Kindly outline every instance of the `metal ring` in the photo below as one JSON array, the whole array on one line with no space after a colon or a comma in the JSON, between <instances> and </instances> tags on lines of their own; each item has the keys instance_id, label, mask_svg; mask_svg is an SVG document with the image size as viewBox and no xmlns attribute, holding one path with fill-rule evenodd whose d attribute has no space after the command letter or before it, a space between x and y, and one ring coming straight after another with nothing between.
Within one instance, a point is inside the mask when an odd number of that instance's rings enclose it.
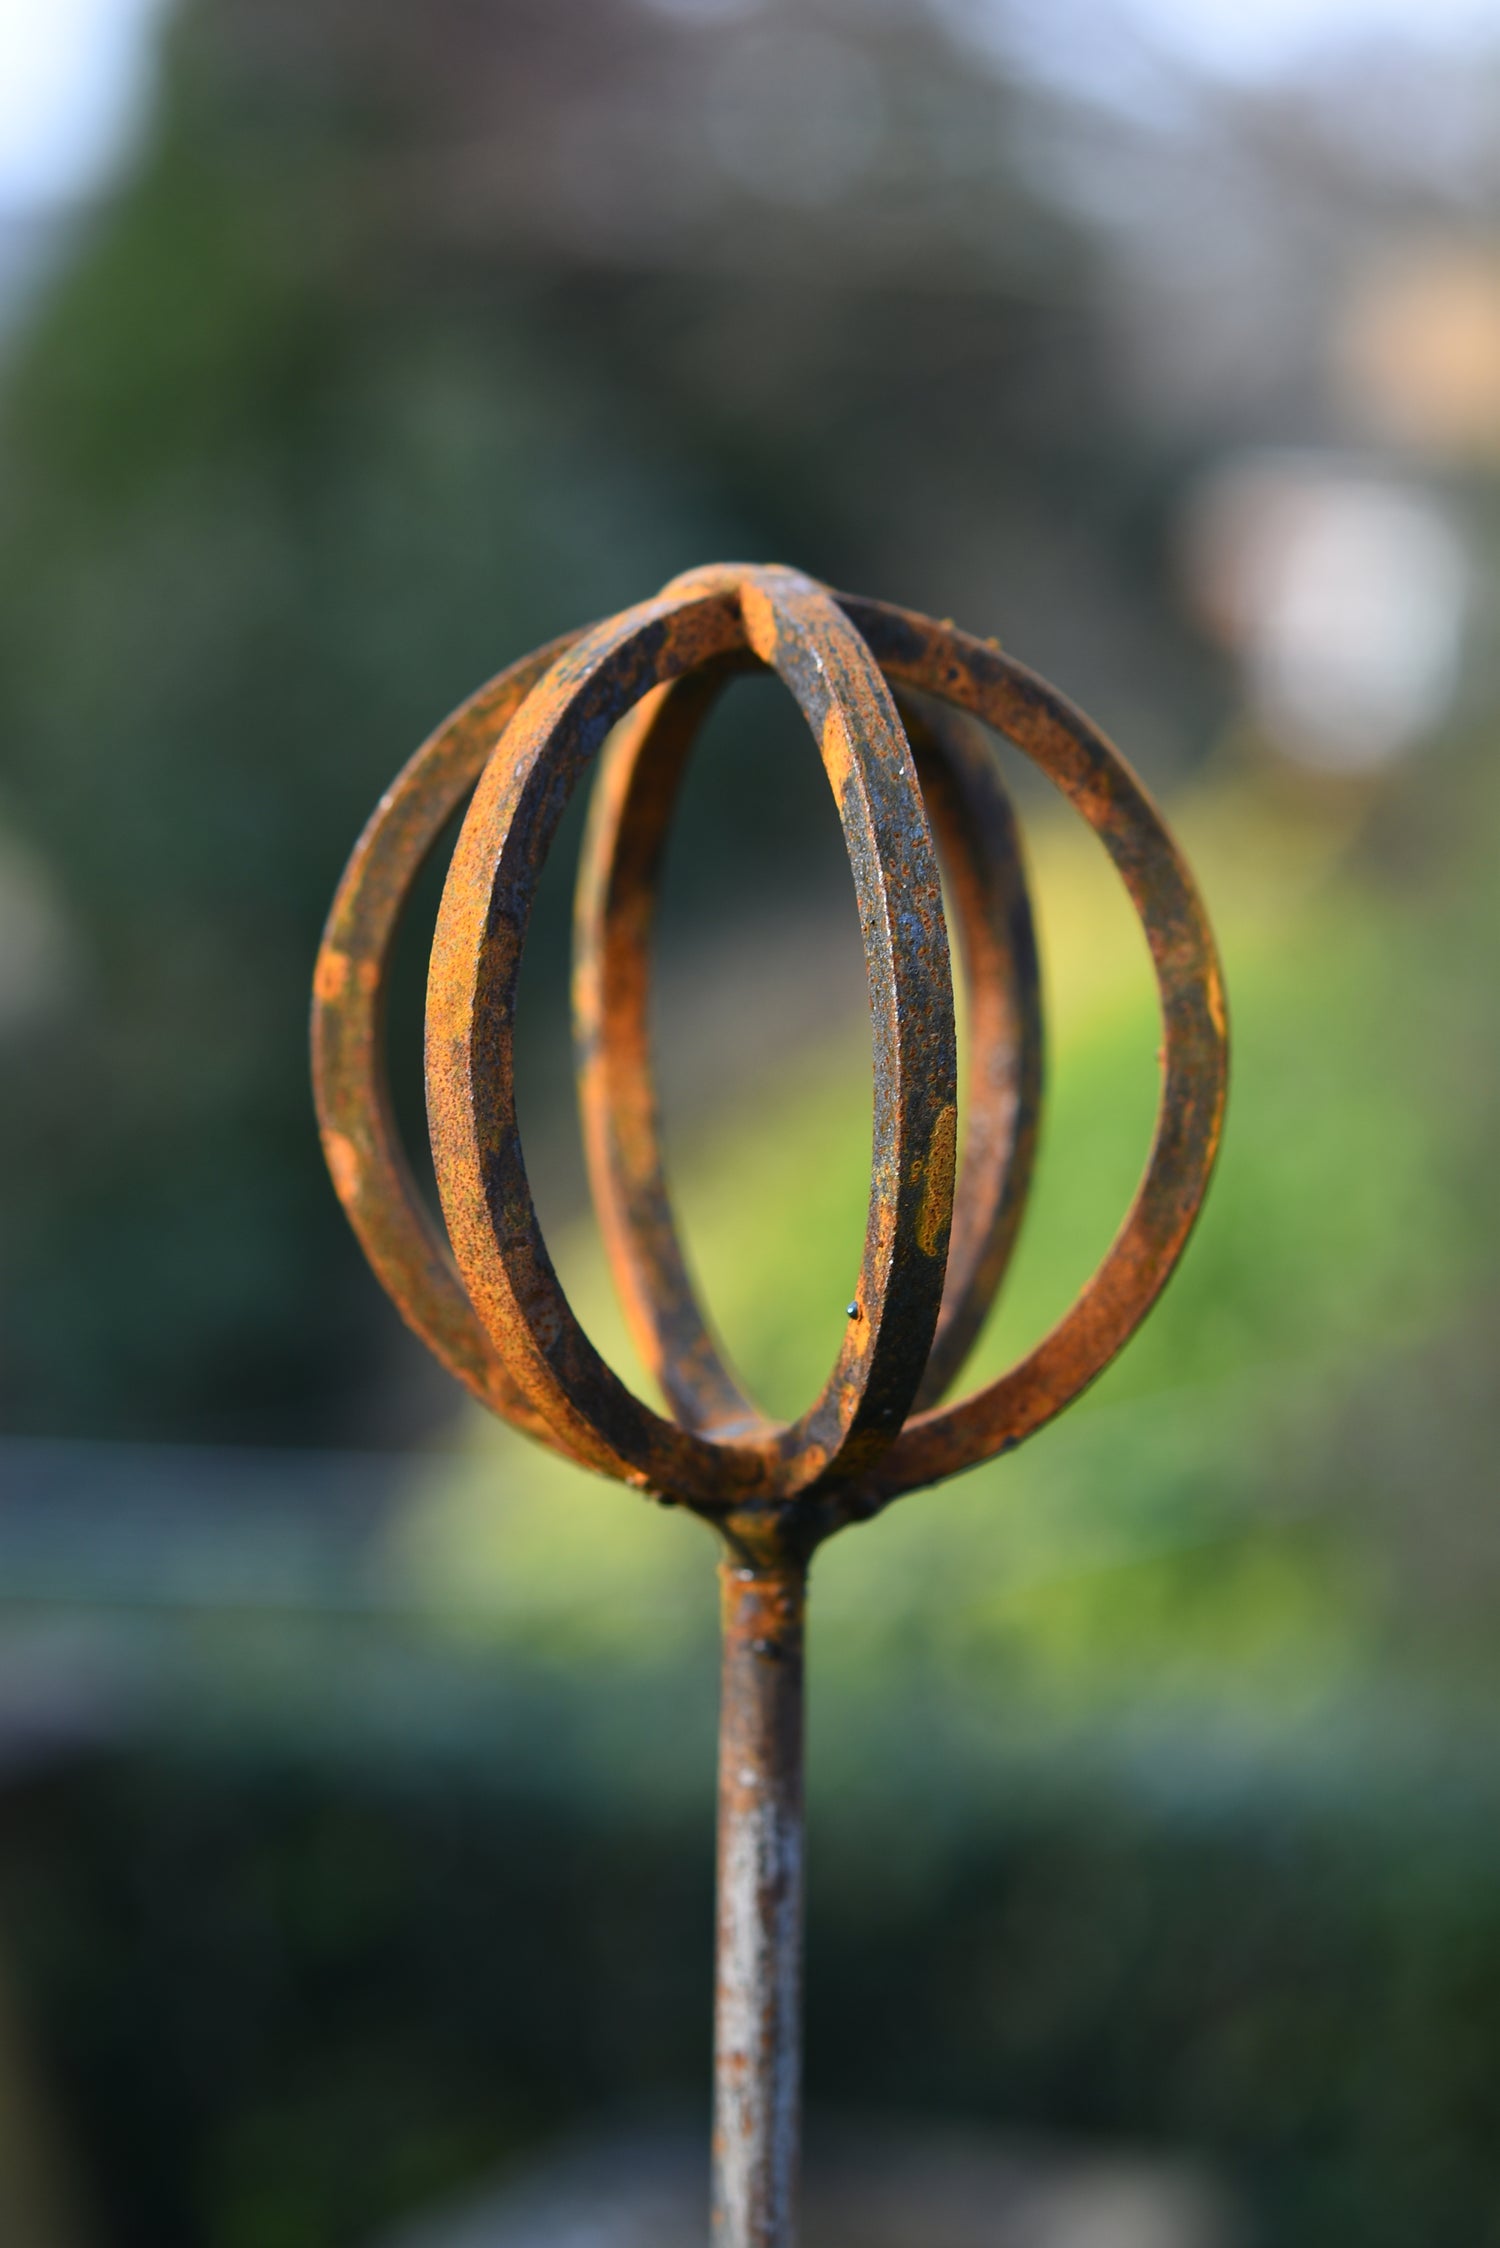
<instances>
[{"instance_id":1,"label":"metal ring","mask_svg":"<svg viewBox=\"0 0 1500 2248\"><path fill-rule=\"evenodd\" d=\"M1222 1125L1228 1065L1224 997L1212 938L1188 870L1145 792L1107 740L1060 695L988 643L885 604L833 595L792 573L728 566L692 573L637 610L522 659L467 701L412 759L369 822L338 891L318 961L312 1043L320 1122L333 1181L370 1260L413 1328L483 1403L568 1456L713 1512L832 1490L845 1518L1006 1450L1054 1416L1106 1366L1151 1307L1182 1251L1208 1183ZM718 1358L685 1280L662 1184L644 1036L645 937L653 869L682 758L725 669L759 660L778 669L808 713L840 801L865 931L877 1054L877 1153L859 1301L864 1314L813 1412L786 1429L755 1414ZM1099 832L1142 919L1158 982L1165 1033L1158 1121L1143 1180L1113 1247L1070 1311L1015 1368L953 1407L931 1409L976 1332L1009 1253L1029 1174L1040 1052L1030 914L989 744L902 701L956 898L975 997L976 1082L947 1288L941 1276L951 1214L954 1128L951 988L931 837L914 766L885 681L968 711L1030 755ZM662 685L606 762L584 878L583 1014L602 995L583 1063L599 1203L625 1290L683 1427L655 1416L599 1361L566 1304L537 1231L514 1124L508 1012L534 878L570 788L616 717ZM438 833L479 779L444 895L429 994L429 1094L440 1183L459 1273L419 1198L392 1121L383 1050L383 989L403 899ZM629 998L617 1021L605 988Z\"/></svg>"},{"instance_id":2,"label":"metal ring","mask_svg":"<svg viewBox=\"0 0 1500 2248\"><path fill-rule=\"evenodd\" d=\"M313 1083L322 1144L333 1184L363 1251L406 1322L454 1377L497 1415L571 1458L574 1452L529 1403L488 1340L456 1273L447 1243L421 1199L394 1122L386 1057L384 1007L386 984L399 920L412 886L443 828L472 788L504 730L539 678L580 635L569 634L511 665L466 700L417 750L379 802L355 848L330 908L315 968L311 1037Z\"/></svg>"},{"instance_id":3,"label":"metal ring","mask_svg":"<svg viewBox=\"0 0 1500 2248\"><path fill-rule=\"evenodd\" d=\"M726 1363L690 1279L666 1182L649 1047L648 1002L651 930L667 837L689 754L716 701L749 661L737 654L656 690L616 730L595 777L579 871L575 916L574 1009L580 1103L593 1198L616 1284L636 1343L680 1423L722 1440L768 1425ZM969 997L970 1088L941 1313L916 1405L939 1399L971 1348L1007 1267L1024 1209L1034 1159L1042 1073L1042 1037L1035 938L1014 816L992 742L974 721L907 696L898 703L954 905Z\"/></svg>"},{"instance_id":4,"label":"metal ring","mask_svg":"<svg viewBox=\"0 0 1500 2248\"><path fill-rule=\"evenodd\" d=\"M443 893L428 988L428 1086L439 1187L456 1261L481 1320L534 1407L586 1457L627 1481L720 1509L746 1497L780 1499L868 1475L901 1426L924 1373L940 1308L951 1212L956 1128L956 1082L951 983L936 860L909 750L888 691L867 650L825 591L790 571L744 571L711 586L685 586L597 628L560 659L517 715L475 791ZM876 1060L875 1155L859 1304L832 1376L812 1410L791 1427L721 1442L664 1420L626 1389L590 1344L562 1294L535 1220L515 1122L512 1025L520 957L539 868L572 787L614 723L651 688L747 644L790 685L818 739L844 824L866 940Z\"/></svg>"},{"instance_id":5,"label":"metal ring","mask_svg":"<svg viewBox=\"0 0 1500 2248\"><path fill-rule=\"evenodd\" d=\"M1049 776L1100 836L1140 916L1156 974L1164 1031L1161 1092L1152 1145L1138 1192L1104 1261L1064 1317L1009 1371L958 1404L921 1413L908 1422L870 1482L878 1501L941 1480L1013 1447L1064 1409L1114 1358L1155 1302L1182 1253L1206 1191L1221 1135L1227 1090L1227 1009L1219 961L1206 914L1187 866L1144 788L1102 733L1058 692L991 644L892 605L839 594L838 601L888 676L971 712L1013 743Z\"/></svg>"}]
</instances>

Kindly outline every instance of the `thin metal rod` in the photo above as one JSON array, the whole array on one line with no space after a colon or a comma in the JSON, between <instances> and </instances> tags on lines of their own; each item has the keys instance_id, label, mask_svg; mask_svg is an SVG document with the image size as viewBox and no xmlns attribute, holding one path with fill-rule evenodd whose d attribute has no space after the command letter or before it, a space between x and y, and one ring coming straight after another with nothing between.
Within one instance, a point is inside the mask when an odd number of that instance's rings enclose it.
<instances>
[{"instance_id":1,"label":"thin metal rod","mask_svg":"<svg viewBox=\"0 0 1500 2248\"><path fill-rule=\"evenodd\" d=\"M803 1923L803 1655L807 1564L792 1557L754 1567L733 1556L721 1565L723 1653L719 1778L717 1954L712 2248L794 2248L800 2137L801 2024Z\"/></svg>"}]
</instances>

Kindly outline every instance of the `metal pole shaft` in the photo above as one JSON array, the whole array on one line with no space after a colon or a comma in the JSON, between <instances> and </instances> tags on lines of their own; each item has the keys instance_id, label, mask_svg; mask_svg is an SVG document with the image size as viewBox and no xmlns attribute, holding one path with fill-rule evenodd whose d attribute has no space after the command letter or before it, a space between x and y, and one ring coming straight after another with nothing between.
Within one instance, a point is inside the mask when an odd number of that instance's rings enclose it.
<instances>
[{"instance_id":1,"label":"metal pole shaft","mask_svg":"<svg viewBox=\"0 0 1500 2248\"><path fill-rule=\"evenodd\" d=\"M800 2139L801 2009L803 1922L803 1654L807 1564L792 1557L756 1567L732 1556L721 1565L723 1657L719 1766L717 1955L712 2248L793 2248Z\"/></svg>"}]
</instances>

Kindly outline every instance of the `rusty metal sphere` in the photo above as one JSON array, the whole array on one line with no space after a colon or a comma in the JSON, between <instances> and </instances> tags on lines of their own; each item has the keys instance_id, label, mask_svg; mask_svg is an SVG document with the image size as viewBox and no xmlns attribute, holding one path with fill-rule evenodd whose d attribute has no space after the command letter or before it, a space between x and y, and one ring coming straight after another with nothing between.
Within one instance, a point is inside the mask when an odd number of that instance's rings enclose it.
<instances>
[{"instance_id":1,"label":"rusty metal sphere","mask_svg":"<svg viewBox=\"0 0 1500 2248\"><path fill-rule=\"evenodd\" d=\"M1119 754L1061 695L988 642L883 603L839 595L786 568L717 566L680 577L658 597L522 659L473 696L421 748L376 808L339 887L317 964L312 1047L320 1123L333 1183L373 1266L408 1322L456 1377L498 1415L576 1461L725 1521L758 1516L817 1538L897 1496L1007 1450L1061 1411L1114 1356L1148 1311L1181 1253L1210 1176L1223 1118L1227 1048L1223 989L1212 939L1191 875L1155 808ZM735 673L764 666L785 680L816 737L845 832L864 937L875 1051L874 1161L864 1252L842 1349L821 1394L795 1424L774 1423L747 1397L718 1349L687 1272L665 1180L647 1037L648 941L667 828L687 756L712 704ZM1165 1036L1157 1127L1140 1189L1104 1262L1063 1319L1013 1369L954 1405L941 1402L995 1297L1024 1211L1036 1138L1043 1054L1034 935L1012 812L988 727L1040 766L1100 835L1141 918L1156 975ZM560 1287L535 1217L516 1124L512 1029L520 959L541 864L574 786L597 767L579 885L575 1009L586 1152L606 1246L632 1329L670 1409L666 1418L633 1395L591 1346ZM436 924L428 989L427 1090L446 1242L419 1198L393 1124L383 1048L383 997L396 925L419 866L471 790ZM971 1109L959 1161L953 1000L939 863L954 903L970 989Z\"/></svg>"}]
</instances>

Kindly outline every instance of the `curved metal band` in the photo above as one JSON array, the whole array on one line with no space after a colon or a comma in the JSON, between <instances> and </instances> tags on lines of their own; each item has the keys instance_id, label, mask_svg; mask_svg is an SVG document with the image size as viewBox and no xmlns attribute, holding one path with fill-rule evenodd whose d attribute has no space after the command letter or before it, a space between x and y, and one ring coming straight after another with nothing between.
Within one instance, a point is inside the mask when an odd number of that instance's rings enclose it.
<instances>
[{"instance_id":1,"label":"curved metal band","mask_svg":"<svg viewBox=\"0 0 1500 2248\"><path fill-rule=\"evenodd\" d=\"M529 1401L584 1459L626 1480L713 1509L866 1478L901 1426L924 1374L940 1309L951 1213L956 1129L956 1076L950 971L935 855L909 750L888 691L864 644L823 589L789 571L746 571L669 592L584 635L531 694L481 778L458 842L439 913L427 1002L429 1107L439 1187L456 1261L478 1315ZM512 1029L521 955L539 869L571 790L614 723L651 688L747 646L787 682L818 738L849 846L869 968L876 1066L873 1180L858 1303L834 1372L814 1408L793 1426L722 1443L662 1419L626 1389L592 1347L563 1296L536 1222L515 1121Z\"/></svg>"},{"instance_id":2,"label":"curved metal band","mask_svg":"<svg viewBox=\"0 0 1500 2248\"><path fill-rule=\"evenodd\" d=\"M370 1264L408 1324L452 1375L500 1417L571 1458L573 1450L530 1404L493 1348L459 1280L446 1242L421 1199L395 1125L386 1063L384 1001L396 931L412 885L447 822L472 787L517 708L578 634L569 634L513 664L467 699L420 747L385 793L355 847L330 909L315 969L311 1038L314 1091L323 1149L336 1191Z\"/></svg>"},{"instance_id":3,"label":"curved metal band","mask_svg":"<svg viewBox=\"0 0 1500 2248\"><path fill-rule=\"evenodd\" d=\"M985 641L894 606L840 594L839 603L891 680L927 692L977 716L1031 757L1099 834L1141 918L1156 975L1164 1029L1161 1095L1151 1151L1133 1203L1104 1261L1061 1321L1011 1370L958 1404L915 1416L888 1452L867 1487L876 1503L952 1475L1011 1448L1061 1411L1107 1366L1148 1312L1180 1257L1204 1197L1221 1135L1227 1087L1227 1014L1220 965L1202 903L1185 862L1142 786L1107 739L1058 692Z\"/></svg>"},{"instance_id":4,"label":"curved metal band","mask_svg":"<svg viewBox=\"0 0 1500 2248\"><path fill-rule=\"evenodd\" d=\"M722 1439L769 1426L730 1369L704 1315L687 1269L665 1176L651 1064L648 1012L651 930L668 832L690 751L714 704L747 659L723 658L656 691L616 730L594 781L576 899L574 1001L581 1112L593 1197L614 1276L637 1345L682 1424ZM940 1397L968 1352L993 1299L1014 1244L1032 1171L1042 1075L1042 1038L1035 940L1015 821L993 746L980 727L959 714L907 698L899 704L958 920L969 998L970 1093L941 1315L916 1404Z\"/></svg>"},{"instance_id":5,"label":"curved metal band","mask_svg":"<svg viewBox=\"0 0 1500 2248\"><path fill-rule=\"evenodd\" d=\"M941 1400L972 1349L1009 1266L1030 1192L1040 1123L1045 1051L1037 944L1019 829L994 744L982 728L954 710L898 697L958 918L967 997L968 1107L942 1318L915 1406L923 1410Z\"/></svg>"},{"instance_id":6,"label":"curved metal band","mask_svg":"<svg viewBox=\"0 0 1500 2248\"><path fill-rule=\"evenodd\" d=\"M876 1504L1007 1449L1061 1410L1109 1362L1150 1308L1183 1249L1206 1187L1222 1126L1227 1064L1223 993L1211 936L1190 876L1145 793L1107 742L1065 699L985 643L886 604L837 597L891 682L919 689L982 717L1046 770L1101 835L1142 917L1159 982L1165 1030L1162 1098L1151 1155L1132 1209L1104 1262L1066 1317L1008 1374L946 1411L919 1411L872 1469L887 1432L878 1425L866 1450L849 1445L824 1480L863 1475L858 1503ZM383 990L395 929L414 874L530 691L575 637L526 657L469 699L412 759L373 815L339 887L318 961L312 1043L320 1122L333 1180L367 1255L405 1317L454 1375L495 1412L572 1457L720 1508L801 1487L787 1471L786 1438L759 1421L754 1442L700 1449L691 1484L641 1471L586 1425L540 1408L532 1382L487 1335L419 1198L393 1125L383 1055ZM704 607L737 607L742 583L801 588L790 574L717 569L688 576L634 617L698 607L697 626L676 624L666 678L744 646L723 619L704 635ZM963 1190L940 1331L917 1402L925 1405L962 1354L993 1290L971 1249L986 1197ZM946 840L952 823L940 800L946 765L925 755L919 721L912 728L934 817ZM966 944L981 925L963 900L963 856L945 850ZM978 1063L1005 1051L1004 1031L985 1033L974 1019ZM1025 1164L1015 1160L1006 1183L1018 1216ZM1003 1231L992 1214L986 1240L1003 1265ZM980 1153L972 1113L964 1173ZM1003 854L994 843L982 853L988 880ZM970 971L976 999L991 987L987 974ZM802 670L818 669L804 636Z\"/></svg>"}]
</instances>

